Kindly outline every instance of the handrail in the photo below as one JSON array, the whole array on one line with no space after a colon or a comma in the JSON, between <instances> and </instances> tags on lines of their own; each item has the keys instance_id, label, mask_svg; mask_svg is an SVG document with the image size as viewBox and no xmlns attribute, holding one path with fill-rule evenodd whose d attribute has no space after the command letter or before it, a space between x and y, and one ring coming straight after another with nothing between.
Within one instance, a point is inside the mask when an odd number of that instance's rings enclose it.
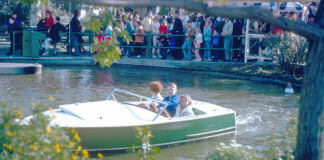
<instances>
[{"instance_id":1,"label":"handrail","mask_svg":"<svg viewBox=\"0 0 324 160\"><path fill-rule=\"evenodd\" d=\"M157 100L144 96L138 94L125 90L120 89L118 88L114 88L113 91L110 92L106 99L107 101L111 99L109 98L113 97L114 100L118 102L114 95L115 92L119 92L135 96L141 98L146 99L152 101L158 102L158 103L163 105L164 106L160 109L159 110L158 114L157 114L152 121L156 120L160 114L164 111L168 104L169 103Z\"/></svg>"}]
</instances>

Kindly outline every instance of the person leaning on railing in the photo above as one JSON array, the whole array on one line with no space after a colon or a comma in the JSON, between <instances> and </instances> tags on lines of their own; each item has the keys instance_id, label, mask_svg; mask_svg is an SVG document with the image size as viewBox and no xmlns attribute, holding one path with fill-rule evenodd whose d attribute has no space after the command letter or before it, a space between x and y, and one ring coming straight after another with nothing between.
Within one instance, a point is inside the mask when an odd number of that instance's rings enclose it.
<instances>
[{"instance_id":1,"label":"person leaning on railing","mask_svg":"<svg viewBox=\"0 0 324 160\"><path fill-rule=\"evenodd\" d=\"M135 35L135 43L134 52L134 56L137 56L137 58L140 58L142 54L143 50L142 47L144 43L144 38L145 38L143 34L144 34L144 30L143 27L140 22L139 22Z\"/></svg>"},{"instance_id":2,"label":"person leaning on railing","mask_svg":"<svg viewBox=\"0 0 324 160\"><path fill-rule=\"evenodd\" d=\"M231 57L230 58L231 54L230 50L232 39L231 35L232 37L233 27L233 23L227 18L225 18L225 25L224 25L222 34L224 37L224 45L225 55L225 59L228 63L229 62Z\"/></svg>"},{"instance_id":3,"label":"person leaning on railing","mask_svg":"<svg viewBox=\"0 0 324 160\"><path fill-rule=\"evenodd\" d=\"M159 28L159 31L161 35L159 39L160 43L162 44L162 48L160 49L160 53L162 57L162 59L166 59L167 57L167 49L168 51L167 47L169 47L169 39L167 35L167 21L165 20L164 19Z\"/></svg>"},{"instance_id":4,"label":"person leaning on railing","mask_svg":"<svg viewBox=\"0 0 324 160\"><path fill-rule=\"evenodd\" d=\"M7 31L10 35L10 52L8 54L9 56L13 55L13 48L16 47L14 48L19 48L21 46L22 32L21 34L22 29L20 25L19 24L15 22L14 18L10 17L9 20L8 30ZM16 44L15 45L15 46L12 45Z\"/></svg>"},{"instance_id":5,"label":"person leaning on railing","mask_svg":"<svg viewBox=\"0 0 324 160\"><path fill-rule=\"evenodd\" d=\"M194 28L192 26L192 22L193 21L189 20L188 19L187 26L185 33L185 41L183 45L182 44L182 49L184 56L185 59L191 60L192 49L192 45L194 32Z\"/></svg>"},{"instance_id":6,"label":"person leaning on railing","mask_svg":"<svg viewBox=\"0 0 324 160\"><path fill-rule=\"evenodd\" d=\"M56 22L54 25L52 25L49 31L49 37L45 39L44 43L42 44L43 50L41 54L41 56L45 56L48 55L48 50L50 46L50 43L53 42L55 44L59 42L60 42L60 37L59 33L61 32L65 32L66 30L65 26L60 23L60 17L57 17L55 18Z\"/></svg>"}]
</instances>

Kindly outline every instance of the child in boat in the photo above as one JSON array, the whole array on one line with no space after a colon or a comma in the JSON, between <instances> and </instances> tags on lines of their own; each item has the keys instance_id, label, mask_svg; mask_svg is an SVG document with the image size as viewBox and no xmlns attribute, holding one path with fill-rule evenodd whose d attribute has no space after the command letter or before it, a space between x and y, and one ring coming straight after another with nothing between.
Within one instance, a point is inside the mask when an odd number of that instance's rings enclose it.
<instances>
[{"instance_id":1,"label":"child in boat","mask_svg":"<svg viewBox=\"0 0 324 160\"><path fill-rule=\"evenodd\" d=\"M163 101L163 98L160 93L161 93L161 92L163 88L163 84L162 86L161 82L158 81L154 81L149 84L152 95L152 99L160 101ZM150 106L154 108L156 108L158 105L159 104L155 102L151 102Z\"/></svg>"},{"instance_id":2,"label":"child in boat","mask_svg":"<svg viewBox=\"0 0 324 160\"><path fill-rule=\"evenodd\" d=\"M149 84L149 85L152 96L151 98L154 100L163 101L163 98L160 93L161 93L161 92L163 88L163 84L162 86L161 82L157 81L154 81ZM157 111L157 108L156 108L159 104L157 102L151 101L153 102L145 103L147 104L143 103L139 104L140 107L144 107L148 109L152 109L156 111Z\"/></svg>"},{"instance_id":3,"label":"child in boat","mask_svg":"<svg viewBox=\"0 0 324 160\"><path fill-rule=\"evenodd\" d=\"M167 87L167 90L168 96L162 100L168 103L167 109L166 107L168 113L173 117L175 115L177 106L180 104L180 98L177 93L177 85L174 83L169 83Z\"/></svg>"},{"instance_id":4,"label":"child in boat","mask_svg":"<svg viewBox=\"0 0 324 160\"><path fill-rule=\"evenodd\" d=\"M180 104L181 105L178 105L175 116L173 117L180 117L189 116L193 116L194 114L192 110L191 105L192 104L190 96L186 94L184 94L179 97L181 97Z\"/></svg>"}]
</instances>

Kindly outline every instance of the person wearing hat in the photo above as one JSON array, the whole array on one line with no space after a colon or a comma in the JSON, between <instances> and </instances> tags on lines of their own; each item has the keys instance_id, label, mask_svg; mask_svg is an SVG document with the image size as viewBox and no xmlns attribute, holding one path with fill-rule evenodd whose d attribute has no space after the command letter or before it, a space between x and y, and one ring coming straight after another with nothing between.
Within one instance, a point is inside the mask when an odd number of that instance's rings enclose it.
<instances>
[{"instance_id":1,"label":"person wearing hat","mask_svg":"<svg viewBox=\"0 0 324 160\"><path fill-rule=\"evenodd\" d=\"M54 18L53 20L52 13L48 10L46 10L45 15L46 16L45 19L45 25L48 31L50 28L51 28L54 23Z\"/></svg>"}]
</instances>

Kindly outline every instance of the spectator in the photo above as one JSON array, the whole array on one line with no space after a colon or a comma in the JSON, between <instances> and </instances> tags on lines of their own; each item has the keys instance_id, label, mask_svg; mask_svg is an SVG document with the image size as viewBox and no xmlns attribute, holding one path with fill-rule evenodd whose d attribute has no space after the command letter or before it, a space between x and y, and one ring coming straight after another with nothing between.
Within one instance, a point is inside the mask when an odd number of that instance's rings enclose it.
<instances>
[{"instance_id":1,"label":"spectator","mask_svg":"<svg viewBox=\"0 0 324 160\"><path fill-rule=\"evenodd\" d=\"M79 40L81 39L78 37L81 37L79 33L82 31L82 27L80 21L78 19L79 15L79 11L77 10L75 10L74 13L74 15L70 23L71 29L71 41L75 50L75 53L71 55L75 56L79 56L80 55L79 48L79 42L82 43Z\"/></svg>"},{"instance_id":2,"label":"spectator","mask_svg":"<svg viewBox=\"0 0 324 160\"><path fill-rule=\"evenodd\" d=\"M205 25L204 28L204 37L205 45L204 60L207 61L211 61L211 49L210 51L211 45L211 39L212 35L211 26L212 25L210 20L208 20Z\"/></svg>"},{"instance_id":3,"label":"spectator","mask_svg":"<svg viewBox=\"0 0 324 160\"><path fill-rule=\"evenodd\" d=\"M48 32L49 30L52 26L54 24L54 20L52 16L52 13L48 10L46 10L45 15L46 16L45 19L45 25L47 29Z\"/></svg>"},{"instance_id":4,"label":"spectator","mask_svg":"<svg viewBox=\"0 0 324 160\"><path fill-rule=\"evenodd\" d=\"M110 21L109 23L106 27L104 34L105 34L105 39L111 39L112 29L113 31L112 24Z\"/></svg>"},{"instance_id":5,"label":"spectator","mask_svg":"<svg viewBox=\"0 0 324 160\"><path fill-rule=\"evenodd\" d=\"M230 47L231 49L232 36L231 38L233 31L233 23L227 18L225 18L225 25L224 25L222 34L224 37L224 45L225 55L225 59L228 63L230 60L231 52Z\"/></svg>"},{"instance_id":6,"label":"spectator","mask_svg":"<svg viewBox=\"0 0 324 160\"><path fill-rule=\"evenodd\" d=\"M138 25L137 30L135 34L135 45L136 47L134 48L135 52L134 50L134 55L138 57L136 58L140 58L142 54L143 49L142 48L142 47L144 43L144 35L141 34L144 34L144 30L139 21Z\"/></svg>"},{"instance_id":7,"label":"spectator","mask_svg":"<svg viewBox=\"0 0 324 160\"><path fill-rule=\"evenodd\" d=\"M154 49L153 47L152 53L152 57L155 58L156 56L161 57L160 54L158 50L158 48L154 48L159 46L158 45L158 37L159 37L158 35L154 35L153 38L153 45ZM158 17L155 17L153 21L152 28L152 33L155 34L159 34L159 31L160 25L158 21L159 21ZM156 54L157 52L157 56Z\"/></svg>"},{"instance_id":8,"label":"spectator","mask_svg":"<svg viewBox=\"0 0 324 160\"><path fill-rule=\"evenodd\" d=\"M202 34L201 33L200 28L196 28L195 31L195 36L194 45L195 47L194 52L196 57L195 61L201 61L201 58L199 52L199 48L201 47L201 43L203 42L202 38Z\"/></svg>"},{"instance_id":9,"label":"spectator","mask_svg":"<svg viewBox=\"0 0 324 160\"><path fill-rule=\"evenodd\" d=\"M184 35L183 32L183 27L181 19L179 17L179 13L177 10L175 13L175 18L173 28L171 31L171 34L176 36L174 36L175 43L175 47L177 47L177 48L172 50L173 51L172 54L174 59L179 60L183 59L182 49L177 49L180 48L181 48L183 43L183 37L180 35Z\"/></svg>"},{"instance_id":10,"label":"spectator","mask_svg":"<svg viewBox=\"0 0 324 160\"><path fill-rule=\"evenodd\" d=\"M182 50L184 55L184 59L185 58L189 60L191 59L191 53L192 55L191 49L192 51L192 45L194 33L194 29L192 27L192 22L193 21L189 20L188 19L187 26L185 34L186 38L184 44L182 46Z\"/></svg>"},{"instance_id":11,"label":"spectator","mask_svg":"<svg viewBox=\"0 0 324 160\"><path fill-rule=\"evenodd\" d=\"M20 21L17 17L17 13L15 12L13 12L11 16L11 17L14 21L14 23L18 25L20 28L22 26ZM7 29L6 33L8 33L9 27L11 25L10 22L10 17L7 24Z\"/></svg>"},{"instance_id":12,"label":"spectator","mask_svg":"<svg viewBox=\"0 0 324 160\"><path fill-rule=\"evenodd\" d=\"M147 46L151 45L150 43L149 45L150 41L149 39L152 37L150 37L152 33L152 12L150 11L146 13L146 16L143 21L144 31L144 32L146 35L146 40ZM146 47L146 53L151 53L151 52L149 48L150 47Z\"/></svg>"},{"instance_id":13,"label":"spectator","mask_svg":"<svg viewBox=\"0 0 324 160\"><path fill-rule=\"evenodd\" d=\"M37 24L37 31L44 32L48 31L47 30L46 23L45 24L45 19L43 19L39 20L39 22Z\"/></svg>"},{"instance_id":14,"label":"spectator","mask_svg":"<svg viewBox=\"0 0 324 160\"><path fill-rule=\"evenodd\" d=\"M49 31L49 37L45 39L45 40L42 46L43 47L45 52L45 53L41 55L43 56L48 55L48 51L50 44L50 42L52 42L56 44L56 43L60 42L60 37L59 33L63 31L63 32L67 30L66 29L60 22L60 17L57 17L55 18L56 22L54 25L52 25Z\"/></svg>"},{"instance_id":15,"label":"spectator","mask_svg":"<svg viewBox=\"0 0 324 160\"><path fill-rule=\"evenodd\" d=\"M131 37L134 33L134 29L132 23L131 17L129 16L126 20L126 30L127 32ZM132 44L128 41L126 42L128 47L125 48L126 56L129 57L131 56L131 52L132 48L130 47L131 45Z\"/></svg>"},{"instance_id":16,"label":"spectator","mask_svg":"<svg viewBox=\"0 0 324 160\"><path fill-rule=\"evenodd\" d=\"M20 32L16 32L18 31L22 31L22 30L21 26L17 23L16 23L14 18L12 17L10 17L9 20L9 24L7 32L8 33L10 34L10 52L7 54L10 56L14 55L13 54L13 49L15 46L15 49L21 47L21 43L22 33ZM15 31L15 35L14 33Z\"/></svg>"},{"instance_id":17,"label":"spectator","mask_svg":"<svg viewBox=\"0 0 324 160\"><path fill-rule=\"evenodd\" d=\"M242 36L241 38L243 31L243 21L240 19L236 19L233 25L233 49L235 49L237 50L234 50L234 53L233 58L238 60L239 61L243 61L243 55L240 53L243 53L239 50L238 49L240 49L242 41Z\"/></svg>"},{"instance_id":18,"label":"spectator","mask_svg":"<svg viewBox=\"0 0 324 160\"><path fill-rule=\"evenodd\" d=\"M218 62L219 60L219 50L218 50L220 47L220 33L216 31L218 30L214 29L213 31L212 44L212 49L213 47L212 53L213 57L213 61Z\"/></svg>"},{"instance_id":19,"label":"spectator","mask_svg":"<svg viewBox=\"0 0 324 160\"><path fill-rule=\"evenodd\" d=\"M160 26L159 30L161 35L162 34L164 34L160 36L160 41L162 45L162 49L161 47L160 52L161 53L162 59L166 59L167 57L167 47L169 47L169 41L167 35L166 37L167 31L167 23L165 19Z\"/></svg>"}]
</instances>

